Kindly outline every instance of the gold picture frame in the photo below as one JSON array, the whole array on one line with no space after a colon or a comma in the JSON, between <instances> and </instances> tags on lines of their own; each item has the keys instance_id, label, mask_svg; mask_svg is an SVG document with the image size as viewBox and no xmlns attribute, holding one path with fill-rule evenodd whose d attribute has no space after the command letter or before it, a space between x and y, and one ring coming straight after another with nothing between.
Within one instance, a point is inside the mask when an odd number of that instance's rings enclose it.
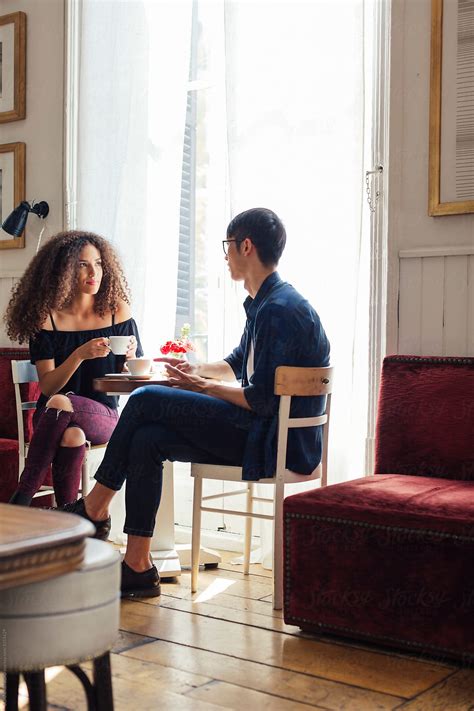
<instances>
[{"instance_id":1,"label":"gold picture frame","mask_svg":"<svg viewBox=\"0 0 474 711\"><path fill-rule=\"evenodd\" d=\"M0 123L24 119L26 115L26 15L23 11L0 16Z\"/></svg>"},{"instance_id":2,"label":"gold picture frame","mask_svg":"<svg viewBox=\"0 0 474 711\"><path fill-rule=\"evenodd\" d=\"M26 144L21 142L5 144L0 145L0 225L13 210L16 207L25 199L25 176L26 154ZM17 249L24 248L25 244L24 232L20 237L13 238L4 231L0 229L0 250L5 249Z\"/></svg>"},{"instance_id":3,"label":"gold picture frame","mask_svg":"<svg viewBox=\"0 0 474 711\"><path fill-rule=\"evenodd\" d=\"M457 2L446 2L442 0L431 0L431 64L430 87L430 141L428 201L428 214L433 216L442 215L460 215L474 212L474 132L466 126L474 117L474 108L469 105L468 93L462 91L466 81L466 72L469 81L474 81L474 61L463 58L463 28L467 17L459 18L460 7ZM474 21L474 0L463 4L462 11L469 14L468 20L471 25ZM458 69L463 62L462 70Z\"/></svg>"},{"instance_id":4,"label":"gold picture frame","mask_svg":"<svg viewBox=\"0 0 474 711\"><path fill-rule=\"evenodd\" d=\"M433 216L474 213L474 132L465 125L474 119L474 108L468 105L469 97L461 91L467 72L469 81L474 80L474 59L467 62L463 57L463 25L465 18L458 19L459 3L445 0L432 0L431 37L430 105L429 116L429 194L428 215ZM474 21L474 0L462 9L468 12L470 21Z\"/></svg>"}]
</instances>

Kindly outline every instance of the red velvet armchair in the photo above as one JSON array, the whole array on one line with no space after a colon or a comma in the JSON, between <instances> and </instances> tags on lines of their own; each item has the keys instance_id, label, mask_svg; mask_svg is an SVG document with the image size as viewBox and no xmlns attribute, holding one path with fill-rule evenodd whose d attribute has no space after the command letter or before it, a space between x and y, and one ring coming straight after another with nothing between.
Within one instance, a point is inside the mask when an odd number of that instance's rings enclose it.
<instances>
[{"instance_id":1,"label":"red velvet armchair","mask_svg":"<svg viewBox=\"0 0 474 711\"><path fill-rule=\"evenodd\" d=\"M11 361L29 359L28 348L0 348L0 502L8 502L16 488L19 474L18 441L18 435L14 388L12 378ZM33 401L39 397L39 387L37 383L30 383L22 386L25 390L25 399ZM32 411L25 416L25 435L29 440L32 430ZM34 500L33 505L47 506L49 502L46 496L38 500ZM46 482L50 484L50 479Z\"/></svg>"},{"instance_id":2,"label":"red velvet armchair","mask_svg":"<svg viewBox=\"0 0 474 711\"><path fill-rule=\"evenodd\" d=\"M376 459L374 475L287 497L284 507L285 545L285 622L300 626L303 630L361 639L411 650L472 661L474 651L474 358L391 356L384 359L380 393L376 438Z\"/></svg>"}]
</instances>

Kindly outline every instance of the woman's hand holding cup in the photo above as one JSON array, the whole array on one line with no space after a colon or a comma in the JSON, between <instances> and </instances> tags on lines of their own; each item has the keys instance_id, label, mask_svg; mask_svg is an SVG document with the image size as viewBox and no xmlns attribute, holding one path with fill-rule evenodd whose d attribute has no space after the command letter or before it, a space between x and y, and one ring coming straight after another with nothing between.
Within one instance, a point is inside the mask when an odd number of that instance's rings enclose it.
<instances>
[{"instance_id":1,"label":"woman's hand holding cup","mask_svg":"<svg viewBox=\"0 0 474 711\"><path fill-rule=\"evenodd\" d=\"M90 340L78 347L76 350L77 355L83 360L87 360L97 358L102 358L108 356L111 349L108 342L108 339L103 337L98 337Z\"/></svg>"}]
</instances>

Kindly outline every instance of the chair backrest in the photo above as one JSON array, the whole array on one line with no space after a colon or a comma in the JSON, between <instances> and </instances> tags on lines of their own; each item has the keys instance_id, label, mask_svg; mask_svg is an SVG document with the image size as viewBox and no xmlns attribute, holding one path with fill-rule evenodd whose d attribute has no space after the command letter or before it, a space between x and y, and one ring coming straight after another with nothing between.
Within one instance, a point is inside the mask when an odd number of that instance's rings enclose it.
<instances>
[{"instance_id":1,"label":"chair backrest","mask_svg":"<svg viewBox=\"0 0 474 711\"><path fill-rule=\"evenodd\" d=\"M379 399L376 438L375 474L402 474L455 479L474 480L474 358L405 356L399 355L385 357L383 365Z\"/></svg>"},{"instance_id":2,"label":"chair backrest","mask_svg":"<svg viewBox=\"0 0 474 711\"><path fill-rule=\"evenodd\" d=\"M275 394L280 396L280 401L278 423L278 437L276 478L283 477L286 466L286 458L288 435L288 430L292 428L302 428L323 425L323 436L321 465L322 469L321 481L325 486L327 475L327 464L329 424L334 367L302 367L280 366L275 370ZM291 400L292 396L326 396L326 405L324 414L311 417L290 417Z\"/></svg>"},{"instance_id":3,"label":"chair backrest","mask_svg":"<svg viewBox=\"0 0 474 711\"><path fill-rule=\"evenodd\" d=\"M36 366L32 364L29 360L11 360L12 374L14 384L20 384L28 382L38 382L39 378L38 377Z\"/></svg>"},{"instance_id":4,"label":"chair backrest","mask_svg":"<svg viewBox=\"0 0 474 711\"><path fill-rule=\"evenodd\" d=\"M19 448L21 453L23 453L25 445L24 427L23 412L30 410L35 409L36 405L36 401L22 401L20 385L25 383L36 382L39 380L36 368L29 360L12 360L11 364L15 395L17 419Z\"/></svg>"}]
</instances>

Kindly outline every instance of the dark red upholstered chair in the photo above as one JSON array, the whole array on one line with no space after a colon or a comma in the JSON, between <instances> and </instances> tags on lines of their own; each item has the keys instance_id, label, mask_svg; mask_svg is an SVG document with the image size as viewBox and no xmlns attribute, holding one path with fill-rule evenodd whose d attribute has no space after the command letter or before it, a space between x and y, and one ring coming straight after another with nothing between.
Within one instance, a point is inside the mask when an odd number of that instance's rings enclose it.
<instances>
[{"instance_id":1,"label":"dark red upholstered chair","mask_svg":"<svg viewBox=\"0 0 474 711\"><path fill-rule=\"evenodd\" d=\"M418 652L473 661L474 654L474 358L391 356L384 359L379 402L376 441L376 459L374 475L290 496L284 502L285 571L284 622L297 625L304 630L361 639Z\"/></svg>"},{"instance_id":2,"label":"dark red upholstered chair","mask_svg":"<svg viewBox=\"0 0 474 711\"><path fill-rule=\"evenodd\" d=\"M17 485L19 473L18 436L15 396L12 378L11 361L29 359L29 351L25 348L0 348L0 502L8 502ZM38 383L24 384L24 398L32 401L37 399L40 393ZM25 414L25 436L30 439L32 432L32 418L33 410ZM33 500L33 506L46 506L53 502L47 497L43 497L39 500ZM51 484L50 476L45 483Z\"/></svg>"}]
</instances>

